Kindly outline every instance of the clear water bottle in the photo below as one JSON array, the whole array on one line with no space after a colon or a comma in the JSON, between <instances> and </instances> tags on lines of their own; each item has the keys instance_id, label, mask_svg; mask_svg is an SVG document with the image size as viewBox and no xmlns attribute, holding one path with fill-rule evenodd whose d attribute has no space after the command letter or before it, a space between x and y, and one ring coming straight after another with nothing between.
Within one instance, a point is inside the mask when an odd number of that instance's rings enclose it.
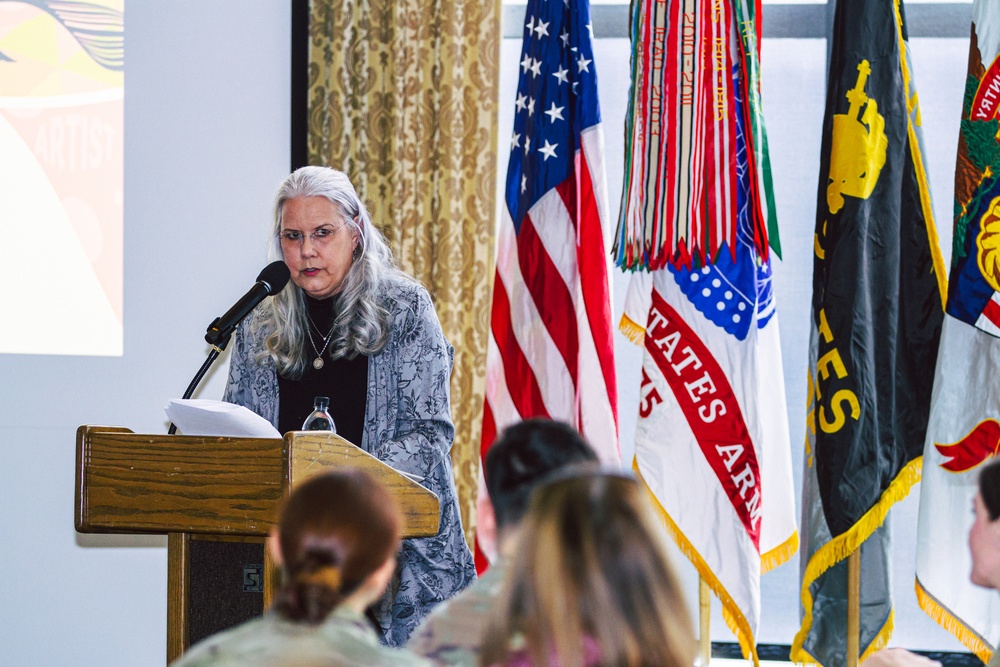
<instances>
[{"instance_id":1,"label":"clear water bottle","mask_svg":"<svg viewBox=\"0 0 1000 667\"><path fill-rule=\"evenodd\" d=\"M312 412L306 419L302 426L302 430L307 431L317 431L319 430L336 432L335 422L328 410L329 402L329 398L324 396L317 396L314 401L314 408Z\"/></svg>"}]
</instances>

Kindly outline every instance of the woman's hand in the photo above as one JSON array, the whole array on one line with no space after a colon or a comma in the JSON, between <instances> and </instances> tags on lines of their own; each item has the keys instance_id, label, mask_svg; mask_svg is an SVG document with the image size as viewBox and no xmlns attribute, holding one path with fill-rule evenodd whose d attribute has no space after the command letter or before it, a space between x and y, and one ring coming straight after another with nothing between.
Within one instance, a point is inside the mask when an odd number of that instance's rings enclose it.
<instances>
[{"instance_id":1,"label":"woman's hand","mask_svg":"<svg viewBox=\"0 0 1000 667\"><path fill-rule=\"evenodd\" d=\"M861 664L861 667L940 667L941 663L913 653L907 650L900 648L890 648L881 650L874 653Z\"/></svg>"}]
</instances>

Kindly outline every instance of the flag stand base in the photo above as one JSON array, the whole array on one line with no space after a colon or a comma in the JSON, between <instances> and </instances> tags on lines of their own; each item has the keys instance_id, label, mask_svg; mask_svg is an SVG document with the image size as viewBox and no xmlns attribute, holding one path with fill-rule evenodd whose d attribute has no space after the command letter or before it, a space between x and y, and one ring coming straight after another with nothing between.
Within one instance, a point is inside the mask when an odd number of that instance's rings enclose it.
<instances>
[{"instance_id":1,"label":"flag stand base","mask_svg":"<svg viewBox=\"0 0 1000 667\"><path fill-rule=\"evenodd\" d=\"M701 667L706 667L710 664L711 652L710 621L711 597L710 587L703 577L699 577L699 658Z\"/></svg>"},{"instance_id":2,"label":"flag stand base","mask_svg":"<svg viewBox=\"0 0 1000 667\"><path fill-rule=\"evenodd\" d=\"M854 551L849 555L848 560L847 629L846 663L847 667L857 667L859 655L860 611L860 548Z\"/></svg>"}]
</instances>

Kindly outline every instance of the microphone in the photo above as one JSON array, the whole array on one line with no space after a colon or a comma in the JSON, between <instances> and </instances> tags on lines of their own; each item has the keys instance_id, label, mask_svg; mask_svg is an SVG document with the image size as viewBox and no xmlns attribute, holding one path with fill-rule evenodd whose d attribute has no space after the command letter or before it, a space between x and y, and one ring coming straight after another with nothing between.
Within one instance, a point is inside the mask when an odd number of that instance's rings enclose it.
<instances>
[{"instance_id":1,"label":"microphone","mask_svg":"<svg viewBox=\"0 0 1000 667\"><path fill-rule=\"evenodd\" d=\"M290 273L284 261L278 260L265 267L257 277L256 282L245 295L224 314L213 321L208 328L204 339L211 345L224 348L236 327L256 306L268 296L272 296L283 290L290 277Z\"/></svg>"}]
</instances>

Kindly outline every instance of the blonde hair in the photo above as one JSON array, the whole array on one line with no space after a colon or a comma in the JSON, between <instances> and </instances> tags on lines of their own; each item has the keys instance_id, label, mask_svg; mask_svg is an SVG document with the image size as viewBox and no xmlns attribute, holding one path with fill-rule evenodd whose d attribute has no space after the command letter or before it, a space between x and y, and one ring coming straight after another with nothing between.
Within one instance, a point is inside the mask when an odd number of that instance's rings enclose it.
<instances>
[{"instance_id":1,"label":"blonde hair","mask_svg":"<svg viewBox=\"0 0 1000 667\"><path fill-rule=\"evenodd\" d=\"M518 546L504 585L497 611L486 629L481 656L481 665L505 664L523 648L535 665L549 665L551 657L564 667L588 664L624 666L690 667L695 657L694 633L681 587L665 553L660 533L650 517L647 503L635 479L621 475L589 472L553 482L538 489L518 534ZM598 648L599 658L594 663L585 646Z\"/></svg>"}]
</instances>

